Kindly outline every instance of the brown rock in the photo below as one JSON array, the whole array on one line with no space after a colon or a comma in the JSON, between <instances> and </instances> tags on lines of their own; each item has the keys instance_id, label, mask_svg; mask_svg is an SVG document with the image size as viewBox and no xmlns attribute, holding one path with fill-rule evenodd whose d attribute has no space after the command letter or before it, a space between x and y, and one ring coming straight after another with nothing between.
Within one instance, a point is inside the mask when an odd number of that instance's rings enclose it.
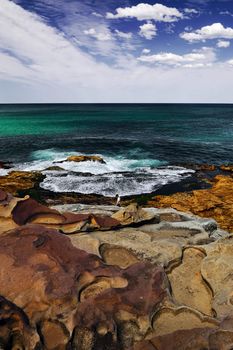
<instances>
[{"instance_id":1,"label":"brown rock","mask_svg":"<svg viewBox=\"0 0 233 350\"><path fill-rule=\"evenodd\" d=\"M233 172L233 165L232 164L230 165L222 165L220 168L222 171Z\"/></svg>"},{"instance_id":2,"label":"brown rock","mask_svg":"<svg viewBox=\"0 0 233 350\"><path fill-rule=\"evenodd\" d=\"M12 196L13 195L7 193L2 190L0 190L0 234L4 232L15 228L18 226L15 222L12 217L12 212L19 202L26 200L29 197L21 198L16 198Z\"/></svg>"},{"instance_id":3,"label":"brown rock","mask_svg":"<svg viewBox=\"0 0 233 350\"><path fill-rule=\"evenodd\" d=\"M178 210L186 212L191 212L202 217L212 217L218 222L222 229L224 229L230 232L233 232L233 178L229 176L224 176L220 175L215 177L215 179L212 188L204 190L199 190L188 193L179 193L169 196L157 196L152 199L154 200L147 203L151 206L160 207L164 208L171 207Z\"/></svg>"},{"instance_id":4,"label":"brown rock","mask_svg":"<svg viewBox=\"0 0 233 350\"><path fill-rule=\"evenodd\" d=\"M37 224L41 224L53 228L58 229L62 232L68 234L81 231L89 231L97 229L102 230L106 230L115 227L119 226L119 222L109 216L94 215L88 214L59 213L57 210L51 209L38 203L32 199L28 199L22 202L16 204L12 212L14 222L18 225L23 225L29 223Z\"/></svg>"},{"instance_id":5,"label":"brown rock","mask_svg":"<svg viewBox=\"0 0 233 350\"><path fill-rule=\"evenodd\" d=\"M33 189L39 186L39 183L43 181L45 177L45 175L44 175L39 172L31 172L17 171L13 171L8 174L9 175L1 176L0 177L0 189L1 189L14 195L18 195L20 191L28 191Z\"/></svg>"},{"instance_id":6,"label":"brown rock","mask_svg":"<svg viewBox=\"0 0 233 350\"><path fill-rule=\"evenodd\" d=\"M63 349L71 339L69 335L76 329L77 334L74 338L80 346L80 329L87 329L86 343L94 342L94 349L104 348L100 344L109 344L109 349L118 344L115 349L127 349L135 339L142 339L150 327L150 315L156 310L166 295L167 282L166 277L162 269L146 263L138 263L124 270L104 264L97 256L91 255L72 246L70 239L66 236L57 232L38 225L26 225L0 236L0 255L1 263L0 286L0 293L26 313L32 327L40 325L42 340L47 349ZM129 345L129 331L125 332L126 328L132 332ZM22 339L27 342L27 335L23 334ZM116 334L116 324L119 329ZM76 344L74 339L74 349Z\"/></svg>"},{"instance_id":7,"label":"brown rock","mask_svg":"<svg viewBox=\"0 0 233 350\"><path fill-rule=\"evenodd\" d=\"M58 321L49 321L47 320L41 323L40 331L42 336L42 341L44 345L47 350L66 350L70 337L70 335L66 328L63 324Z\"/></svg>"},{"instance_id":8,"label":"brown rock","mask_svg":"<svg viewBox=\"0 0 233 350\"><path fill-rule=\"evenodd\" d=\"M78 156L72 155L74 156L70 156L65 160L71 162L71 161L76 162L80 162L91 161L98 162L104 164L106 164L103 158L99 156L88 156L82 155Z\"/></svg>"},{"instance_id":9,"label":"brown rock","mask_svg":"<svg viewBox=\"0 0 233 350\"><path fill-rule=\"evenodd\" d=\"M14 304L8 300L1 296L0 297L0 343L3 348L8 348L6 347L10 345L12 349L16 350L17 349L21 350L25 349L30 349L34 348L39 341L39 337L35 329L31 328L29 319L27 315L18 307Z\"/></svg>"},{"instance_id":10,"label":"brown rock","mask_svg":"<svg viewBox=\"0 0 233 350\"><path fill-rule=\"evenodd\" d=\"M121 223L121 225L126 226L133 224L143 223L144 222L154 221L154 223L158 223L159 221L158 217L152 212L146 209L143 209L139 207L136 203L133 203L128 206L119 210L119 211L112 215L112 217Z\"/></svg>"}]
</instances>

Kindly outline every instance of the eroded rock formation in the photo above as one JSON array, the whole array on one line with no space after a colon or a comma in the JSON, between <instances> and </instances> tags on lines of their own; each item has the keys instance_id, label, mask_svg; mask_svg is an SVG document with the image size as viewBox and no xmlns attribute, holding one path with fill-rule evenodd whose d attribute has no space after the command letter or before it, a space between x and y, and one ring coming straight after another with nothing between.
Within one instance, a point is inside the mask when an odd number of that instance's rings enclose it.
<instances>
[{"instance_id":1,"label":"eroded rock formation","mask_svg":"<svg viewBox=\"0 0 233 350\"><path fill-rule=\"evenodd\" d=\"M182 211L187 212L191 212L202 217L209 217L213 218L218 222L222 229L224 229L230 232L233 232L233 177L220 175L215 177L213 185L210 189L193 191L189 193L184 192L182 193L177 193L170 196L158 196L154 197L152 201L149 201L148 205L163 208L170 207ZM230 167L226 168L230 171Z\"/></svg>"},{"instance_id":2,"label":"eroded rock formation","mask_svg":"<svg viewBox=\"0 0 233 350\"><path fill-rule=\"evenodd\" d=\"M213 219L206 219L172 209L142 208L132 204L125 208L109 207L88 208L79 211L72 207L75 212L67 212L65 205L62 212L39 204L27 196L23 198L16 198L4 191L0 191L0 334L0 345L1 349L26 350L65 350L69 349L86 350L195 350L231 349L233 345L233 281L233 235L221 230Z\"/></svg>"}]
</instances>

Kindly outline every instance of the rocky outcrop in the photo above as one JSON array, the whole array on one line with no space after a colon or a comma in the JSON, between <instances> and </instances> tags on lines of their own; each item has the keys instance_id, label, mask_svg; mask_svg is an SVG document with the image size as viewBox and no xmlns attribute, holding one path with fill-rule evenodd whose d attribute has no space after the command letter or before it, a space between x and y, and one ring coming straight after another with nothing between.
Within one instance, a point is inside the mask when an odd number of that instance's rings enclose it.
<instances>
[{"instance_id":1,"label":"rocky outcrop","mask_svg":"<svg viewBox=\"0 0 233 350\"><path fill-rule=\"evenodd\" d=\"M106 164L106 163L102 157L98 156L90 156L82 155L76 156L78 155L71 155L73 156L69 156L66 160L66 161L71 162L84 162L89 161L98 162L102 164Z\"/></svg>"},{"instance_id":2,"label":"rocky outcrop","mask_svg":"<svg viewBox=\"0 0 233 350\"><path fill-rule=\"evenodd\" d=\"M232 281L233 269L233 235L219 229L215 220L208 218L202 218L173 209L161 208L142 208L132 204L125 208L110 207L64 206L60 207L61 211L41 205L29 197L19 198L0 190L0 259L1 263L0 284L0 347L4 349L25 350L37 349L65 350L69 349L86 350L175 350L230 349L233 344L233 303L232 298L233 285ZM74 212L67 212L68 208Z\"/></svg>"},{"instance_id":3,"label":"rocky outcrop","mask_svg":"<svg viewBox=\"0 0 233 350\"><path fill-rule=\"evenodd\" d=\"M6 304L5 311L10 310L8 316L9 328L2 336L2 341L9 344L16 329L20 340L21 348L34 349L38 344L38 339L45 349L65 349L69 342L74 348L87 350L104 348L105 341L113 349L130 349L135 339L143 339L150 326L150 315L155 312L166 295L167 285L166 275L160 267L153 266L145 262L138 263L124 270L104 264L99 257L87 253L72 246L69 238L57 232L38 225L27 225L2 235L0 241L1 272L0 277L0 292L11 304ZM1 303L1 317L8 317L3 313L4 307ZM14 316L16 320L14 326Z\"/></svg>"},{"instance_id":4,"label":"rocky outcrop","mask_svg":"<svg viewBox=\"0 0 233 350\"><path fill-rule=\"evenodd\" d=\"M199 190L188 193L177 193L173 195L169 196L157 196L153 198L153 200L148 202L148 205L163 208L170 207L182 211L187 212L191 212L202 217L209 217L213 218L218 222L222 229L233 232L233 177L220 175L215 177L213 185L210 189L203 190Z\"/></svg>"},{"instance_id":5,"label":"rocky outcrop","mask_svg":"<svg viewBox=\"0 0 233 350\"><path fill-rule=\"evenodd\" d=\"M46 176L39 172L33 172L15 171L11 171L8 175L2 176L0 176L0 189L1 189L14 195L18 195L22 192L24 191L28 191L29 193L30 190L38 188L40 183L44 180L45 177Z\"/></svg>"},{"instance_id":6,"label":"rocky outcrop","mask_svg":"<svg viewBox=\"0 0 233 350\"><path fill-rule=\"evenodd\" d=\"M137 204L133 203L128 206L124 208L121 209L114 214L113 213L112 217L120 222L122 226L128 226L134 224L141 224L144 222L149 222L153 220L153 222L157 223L160 221L159 220L154 213L148 210L140 208Z\"/></svg>"}]
</instances>

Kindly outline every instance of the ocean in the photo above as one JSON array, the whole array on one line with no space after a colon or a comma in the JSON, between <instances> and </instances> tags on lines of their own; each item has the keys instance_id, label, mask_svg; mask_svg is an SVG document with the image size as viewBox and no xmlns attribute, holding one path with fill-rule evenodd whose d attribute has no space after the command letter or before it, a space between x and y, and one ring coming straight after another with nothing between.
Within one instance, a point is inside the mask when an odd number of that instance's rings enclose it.
<instances>
[{"instance_id":1,"label":"ocean","mask_svg":"<svg viewBox=\"0 0 233 350\"><path fill-rule=\"evenodd\" d=\"M41 186L46 189L58 192L94 193L109 196L122 195L130 195L153 192L167 184L178 182L187 177L192 175L193 170L189 169L189 164L216 164L233 163L233 105L151 104L37 104L33 105L0 105L0 161L12 162L12 169L29 171L34 170L41 170L47 175ZM101 155L107 164L89 162L80 163L68 162L59 163L70 155ZM63 171L47 171L46 168L56 165L62 167ZM1 169L0 175L6 174L9 170Z\"/></svg>"}]
</instances>

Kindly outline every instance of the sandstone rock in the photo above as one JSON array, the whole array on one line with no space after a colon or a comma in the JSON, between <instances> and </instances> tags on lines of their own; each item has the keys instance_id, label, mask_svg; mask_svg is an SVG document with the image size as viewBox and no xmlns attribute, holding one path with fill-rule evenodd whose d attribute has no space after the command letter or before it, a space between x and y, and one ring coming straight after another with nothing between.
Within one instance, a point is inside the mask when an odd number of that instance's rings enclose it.
<instances>
[{"instance_id":1,"label":"sandstone rock","mask_svg":"<svg viewBox=\"0 0 233 350\"><path fill-rule=\"evenodd\" d=\"M133 253L126 249L120 246L115 246L108 244L103 244L100 248L101 255L104 261L109 265L115 265L120 267L123 269L127 268L132 265L133 265L139 261L139 260Z\"/></svg>"},{"instance_id":2,"label":"sandstone rock","mask_svg":"<svg viewBox=\"0 0 233 350\"><path fill-rule=\"evenodd\" d=\"M180 330L173 333L161 336L156 337L150 340L140 342L134 346L132 350L191 350L200 350L204 349L209 350L228 350L232 348L233 342L232 335L233 337L233 332L224 330L215 330L211 328L197 328L199 329L184 330Z\"/></svg>"},{"instance_id":3,"label":"sandstone rock","mask_svg":"<svg viewBox=\"0 0 233 350\"><path fill-rule=\"evenodd\" d=\"M222 229L232 232L233 230L233 178L229 176L217 175L214 180L213 185L210 189L203 190L199 190L188 193L179 193L169 196L157 196L152 199L154 200L147 203L151 206L160 207L171 207L178 210L186 212L191 212L202 217L210 217L215 219L219 224Z\"/></svg>"},{"instance_id":4,"label":"sandstone rock","mask_svg":"<svg viewBox=\"0 0 233 350\"><path fill-rule=\"evenodd\" d=\"M136 339L142 339L150 327L150 315L157 310L167 293L168 286L166 276L163 270L150 264L141 262L123 270L117 267L105 265L98 257L75 248L68 237L55 231L39 225L27 225L3 234L0 238L0 255L1 263L0 286L0 293L6 297L26 314L30 324L31 329L39 328L41 339L46 349L65 349L68 343L73 342L73 348L81 349L88 344L94 344L93 349L99 349L100 344L109 344L109 349L116 345L115 349L128 349ZM28 334L20 332L23 344L28 342ZM85 337L85 344L80 344L80 329ZM129 342L129 330L132 334Z\"/></svg>"},{"instance_id":5,"label":"sandstone rock","mask_svg":"<svg viewBox=\"0 0 233 350\"><path fill-rule=\"evenodd\" d=\"M55 210L42 205L38 203L32 199L28 199L22 202L16 204L12 212L12 216L14 221L17 225L23 225L29 223L37 224L41 224L51 228L58 229L63 233L70 234L76 232L85 231L89 231L97 229L104 230L119 226L119 222L109 216L96 215L86 214L82 214L64 213L62 214Z\"/></svg>"},{"instance_id":6,"label":"sandstone rock","mask_svg":"<svg viewBox=\"0 0 233 350\"><path fill-rule=\"evenodd\" d=\"M188 306L201 312L206 315L213 316L212 307L212 292L209 287L203 279L201 273L201 266L202 262L206 255L200 249L194 248L186 248L183 254L182 263L178 267L174 268L168 276L171 284L172 295L177 304Z\"/></svg>"},{"instance_id":7,"label":"sandstone rock","mask_svg":"<svg viewBox=\"0 0 233 350\"><path fill-rule=\"evenodd\" d=\"M12 212L19 202L23 201L28 199L28 197L22 198L16 198L9 194L1 190L0 191L0 234L4 232L15 228L19 225L13 220L12 216Z\"/></svg>"},{"instance_id":8,"label":"sandstone rock","mask_svg":"<svg viewBox=\"0 0 233 350\"><path fill-rule=\"evenodd\" d=\"M211 287L213 291L214 296L212 306L216 313L218 317L228 317L232 316L233 312L233 281L232 277L233 271L233 237L231 234L230 236L222 239L210 245L205 247L207 255L203 261L201 267L201 272L203 276L207 282Z\"/></svg>"},{"instance_id":9,"label":"sandstone rock","mask_svg":"<svg viewBox=\"0 0 233 350\"><path fill-rule=\"evenodd\" d=\"M157 269L155 274L151 275L153 269L151 265L139 263L128 268L121 274L121 278L107 279L102 277L91 284L86 290L82 287L82 301L78 306L75 318L75 323L82 327L89 329L97 329L98 336L96 342L103 345L108 337L110 344L106 349L111 348L112 343L114 345L116 338L118 347L114 349L129 349L134 341L142 339L150 327L150 314L157 309L160 303L166 295L165 291L167 287L166 280L162 270ZM94 347L94 349L99 349L99 347Z\"/></svg>"},{"instance_id":10,"label":"sandstone rock","mask_svg":"<svg viewBox=\"0 0 233 350\"><path fill-rule=\"evenodd\" d=\"M154 316L153 321L153 326L154 332L152 333L156 336L160 336L173 333L179 330L186 330L198 328L213 328L217 329L219 323L216 319L209 317L205 316L196 310L188 307L180 306L182 307L171 308L173 307L164 307Z\"/></svg>"},{"instance_id":11,"label":"sandstone rock","mask_svg":"<svg viewBox=\"0 0 233 350\"><path fill-rule=\"evenodd\" d=\"M39 337L35 329L31 328L29 319L25 312L8 300L1 296L0 297L0 343L3 349L9 348L9 344L13 350L20 349L31 349L35 347L40 341Z\"/></svg>"},{"instance_id":12,"label":"sandstone rock","mask_svg":"<svg viewBox=\"0 0 233 350\"><path fill-rule=\"evenodd\" d=\"M102 164L106 164L103 158L99 156L88 156L82 155L78 156L72 155L74 156L69 156L66 160L66 161L71 162L71 161L74 162L81 162L90 161L102 163Z\"/></svg>"},{"instance_id":13,"label":"sandstone rock","mask_svg":"<svg viewBox=\"0 0 233 350\"><path fill-rule=\"evenodd\" d=\"M152 241L149 234L133 228L126 228L115 231L110 231L102 232L98 231L91 233L91 237L93 237L99 240L100 244L108 244L114 251L118 247L124 248L124 252L125 253L121 252L116 259L117 251L114 252L115 258L115 264L118 260L118 266L124 266L125 263L124 260L120 261L121 256L126 255L126 250L128 250L129 261L133 262L132 261L132 256L141 261L147 260L154 264L158 264L166 267L171 264L178 262L181 258L182 254L182 246L176 242L174 242L171 240L163 239L156 241Z\"/></svg>"},{"instance_id":14,"label":"sandstone rock","mask_svg":"<svg viewBox=\"0 0 233 350\"><path fill-rule=\"evenodd\" d=\"M18 195L20 191L28 191L33 189L39 186L39 184L43 181L45 177L46 176L39 172L31 172L17 171L13 171L8 174L9 175L1 176L0 177L0 189L1 189L14 195Z\"/></svg>"},{"instance_id":15,"label":"sandstone rock","mask_svg":"<svg viewBox=\"0 0 233 350\"><path fill-rule=\"evenodd\" d=\"M43 321L40 327L40 331L42 338L42 342L47 350L66 350L67 348L68 342L69 344L70 335L68 331L63 324L58 321L53 321L45 320L47 321Z\"/></svg>"},{"instance_id":16,"label":"sandstone rock","mask_svg":"<svg viewBox=\"0 0 233 350\"><path fill-rule=\"evenodd\" d=\"M74 247L83 250L88 253L90 254L94 254L95 255L100 256L99 247L100 244L98 239L95 238L90 236L89 234L73 234L69 236L69 237Z\"/></svg>"},{"instance_id":17,"label":"sandstone rock","mask_svg":"<svg viewBox=\"0 0 233 350\"><path fill-rule=\"evenodd\" d=\"M159 221L158 217L152 212L149 210L140 208L137 204L133 203L128 206L119 210L119 211L112 215L112 219L113 218L117 220L123 225L127 226L132 224L136 224L146 222L152 221L152 220L156 223L160 222Z\"/></svg>"}]
</instances>

